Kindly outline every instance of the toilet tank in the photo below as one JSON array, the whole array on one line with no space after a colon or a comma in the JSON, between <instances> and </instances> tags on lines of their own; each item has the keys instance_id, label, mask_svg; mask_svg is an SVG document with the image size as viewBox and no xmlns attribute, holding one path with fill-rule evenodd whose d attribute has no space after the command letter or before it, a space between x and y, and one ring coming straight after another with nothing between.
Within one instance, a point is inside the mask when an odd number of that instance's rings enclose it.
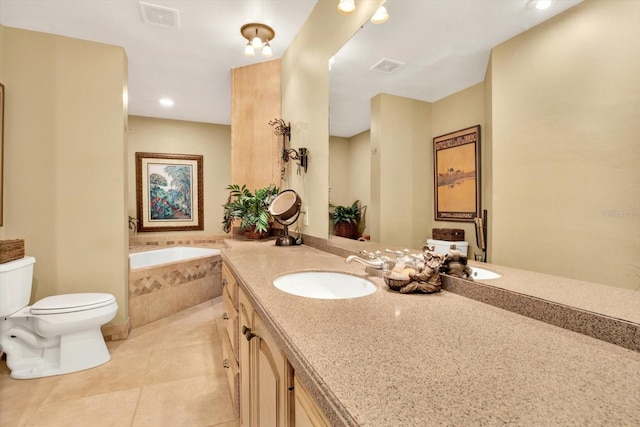
<instances>
[{"instance_id":1,"label":"toilet tank","mask_svg":"<svg viewBox=\"0 0 640 427\"><path fill-rule=\"evenodd\" d=\"M29 304L31 294L33 273L33 268L35 261L35 257L26 256L20 259L0 264L0 316L6 316L16 312Z\"/></svg>"},{"instance_id":2,"label":"toilet tank","mask_svg":"<svg viewBox=\"0 0 640 427\"><path fill-rule=\"evenodd\" d=\"M427 241L427 245L435 247L435 252L439 254L446 254L449 252L451 245L455 245L457 250L461 251L463 255L468 256L468 242L464 241L446 241L442 240L428 239Z\"/></svg>"}]
</instances>

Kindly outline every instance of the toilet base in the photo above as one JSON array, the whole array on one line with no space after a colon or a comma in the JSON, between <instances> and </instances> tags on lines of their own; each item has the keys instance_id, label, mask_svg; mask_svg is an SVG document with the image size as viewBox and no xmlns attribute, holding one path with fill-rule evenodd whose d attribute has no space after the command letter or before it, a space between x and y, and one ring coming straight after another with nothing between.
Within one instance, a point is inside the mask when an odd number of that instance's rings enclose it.
<instances>
[{"instance_id":1,"label":"toilet base","mask_svg":"<svg viewBox=\"0 0 640 427\"><path fill-rule=\"evenodd\" d=\"M59 375L75 372L92 368L108 362L111 358L99 327L62 335L57 345L35 348L23 342L16 342L11 345L3 345L7 354L7 365L11 371L10 377L17 379L28 379Z\"/></svg>"}]
</instances>

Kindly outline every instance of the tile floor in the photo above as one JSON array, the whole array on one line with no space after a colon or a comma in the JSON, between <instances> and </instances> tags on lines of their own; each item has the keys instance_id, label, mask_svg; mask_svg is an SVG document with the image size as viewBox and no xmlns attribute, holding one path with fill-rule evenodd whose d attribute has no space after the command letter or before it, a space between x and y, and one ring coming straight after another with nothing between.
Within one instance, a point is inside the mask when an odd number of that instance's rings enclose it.
<instances>
[{"instance_id":1,"label":"tile floor","mask_svg":"<svg viewBox=\"0 0 640 427\"><path fill-rule=\"evenodd\" d=\"M0 426L74 427L79 426L140 426L237 427L226 377L222 364L221 338L222 330L222 300L220 297L132 330L129 339L107 343L112 357L111 361L99 367L71 374L30 380L14 380L9 377L10 372L4 361L0 361Z\"/></svg>"}]
</instances>

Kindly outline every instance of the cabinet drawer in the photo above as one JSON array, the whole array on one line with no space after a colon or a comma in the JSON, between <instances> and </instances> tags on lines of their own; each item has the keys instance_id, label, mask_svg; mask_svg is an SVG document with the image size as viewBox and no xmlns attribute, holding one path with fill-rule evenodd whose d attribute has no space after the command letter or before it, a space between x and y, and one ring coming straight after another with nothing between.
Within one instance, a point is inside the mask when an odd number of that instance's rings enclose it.
<instances>
[{"instance_id":1,"label":"cabinet drawer","mask_svg":"<svg viewBox=\"0 0 640 427\"><path fill-rule=\"evenodd\" d=\"M239 318L237 310L234 306L229 295L227 286L223 290L223 307L224 311L223 315L224 323L224 327L229 340L231 348L231 352L236 361L238 360L238 351L239 329Z\"/></svg>"},{"instance_id":2,"label":"cabinet drawer","mask_svg":"<svg viewBox=\"0 0 640 427\"><path fill-rule=\"evenodd\" d=\"M238 310L238 302L239 296L238 294L239 290L237 282L228 267L223 262L221 274L222 279L222 283L224 287L228 292L234 307Z\"/></svg>"},{"instance_id":3,"label":"cabinet drawer","mask_svg":"<svg viewBox=\"0 0 640 427\"><path fill-rule=\"evenodd\" d=\"M240 399L240 382L239 367L236 360L231 351L231 344L227 334L225 333L222 338L223 367L225 371L227 378L232 400L232 403L236 416L239 417Z\"/></svg>"}]
</instances>

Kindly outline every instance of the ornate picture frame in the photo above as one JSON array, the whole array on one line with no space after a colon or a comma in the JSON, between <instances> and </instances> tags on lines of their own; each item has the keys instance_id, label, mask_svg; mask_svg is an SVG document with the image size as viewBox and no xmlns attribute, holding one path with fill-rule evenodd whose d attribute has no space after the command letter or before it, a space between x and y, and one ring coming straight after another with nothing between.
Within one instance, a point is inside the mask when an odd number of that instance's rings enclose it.
<instances>
[{"instance_id":1,"label":"ornate picture frame","mask_svg":"<svg viewBox=\"0 0 640 427\"><path fill-rule=\"evenodd\" d=\"M433 138L434 158L434 196L435 220L442 221L458 221L471 222L481 214L480 197L480 130L480 124L472 127L467 128Z\"/></svg>"},{"instance_id":2,"label":"ornate picture frame","mask_svg":"<svg viewBox=\"0 0 640 427\"><path fill-rule=\"evenodd\" d=\"M3 226L3 180L4 150L4 108L5 86L0 82L0 226Z\"/></svg>"},{"instance_id":3,"label":"ornate picture frame","mask_svg":"<svg viewBox=\"0 0 640 427\"><path fill-rule=\"evenodd\" d=\"M204 230L203 174L203 155L188 155L136 152L136 196L137 206L138 232L178 231Z\"/></svg>"}]
</instances>

